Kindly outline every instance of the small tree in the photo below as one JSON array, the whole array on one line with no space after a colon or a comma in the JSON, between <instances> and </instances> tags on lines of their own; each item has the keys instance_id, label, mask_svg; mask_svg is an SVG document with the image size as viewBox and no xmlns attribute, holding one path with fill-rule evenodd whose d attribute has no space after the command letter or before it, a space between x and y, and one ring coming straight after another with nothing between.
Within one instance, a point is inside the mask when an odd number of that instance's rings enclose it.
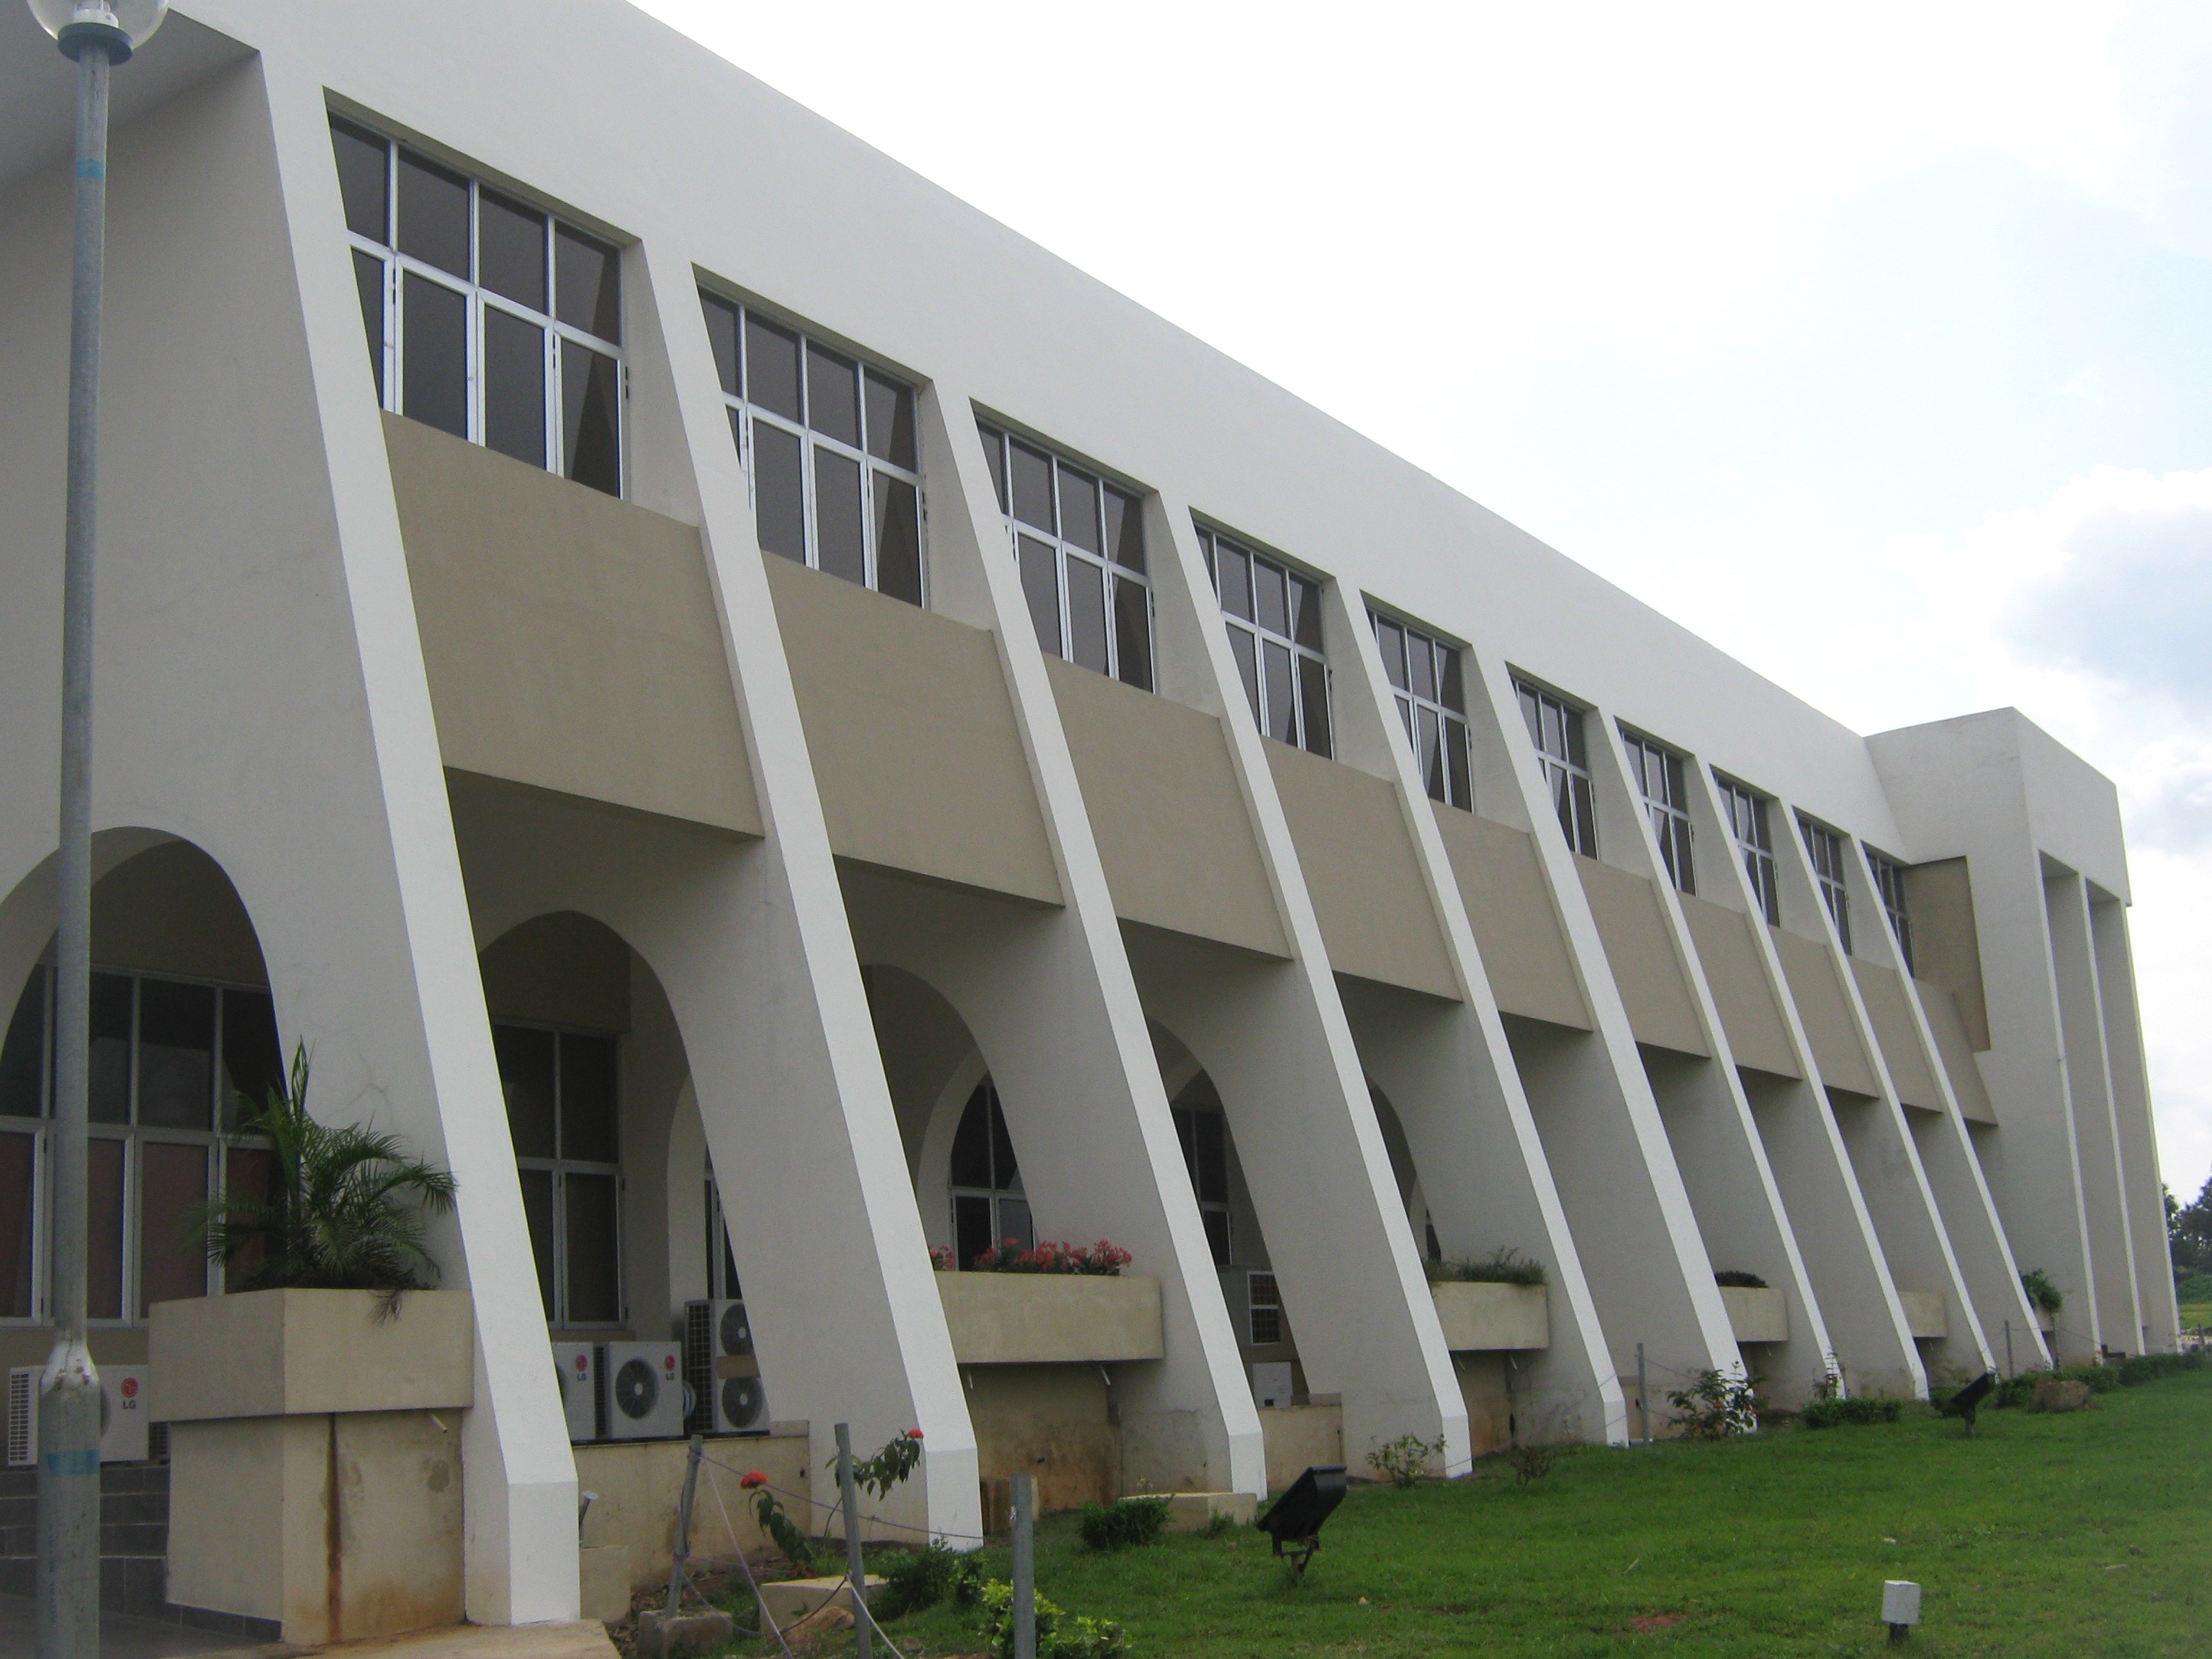
<instances>
[{"instance_id":1,"label":"small tree","mask_svg":"<svg viewBox=\"0 0 2212 1659\"><path fill-rule=\"evenodd\" d=\"M235 1194L198 1208L191 1224L211 1259L225 1266L247 1265L243 1289L301 1288L358 1289L386 1291L387 1315L402 1292L435 1283L439 1267L424 1248L425 1214L450 1212L458 1186L453 1175L410 1156L399 1138L358 1125L325 1126L307 1110L310 1059L303 1043L295 1049L287 1090L270 1087L264 1104L245 1119L240 1130L268 1140L272 1168L265 1194Z\"/></svg>"},{"instance_id":2,"label":"small tree","mask_svg":"<svg viewBox=\"0 0 2212 1659\"><path fill-rule=\"evenodd\" d=\"M2196 1200L2186 1206L2180 1206L2169 1191L2164 1194L2167 1216L2171 1258L2178 1277L2212 1271L2212 1177L2208 1179Z\"/></svg>"}]
</instances>

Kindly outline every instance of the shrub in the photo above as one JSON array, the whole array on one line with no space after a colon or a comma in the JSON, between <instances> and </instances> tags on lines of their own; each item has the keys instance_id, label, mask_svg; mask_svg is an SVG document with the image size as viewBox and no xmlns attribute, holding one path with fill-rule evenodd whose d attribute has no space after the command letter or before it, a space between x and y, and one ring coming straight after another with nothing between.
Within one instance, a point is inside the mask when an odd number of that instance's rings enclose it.
<instances>
[{"instance_id":1,"label":"shrub","mask_svg":"<svg viewBox=\"0 0 2212 1659\"><path fill-rule=\"evenodd\" d=\"M1516 1443L1506 1450L1505 1456L1515 1470L1516 1485L1530 1484L1547 1474L1558 1458L1557 1447Z\"/></svg>"},{"instance_id":2,"label":"shrub","mask_svg":"<svg viewBox=\"0 0 2212 1659\"><path fill-rule=\"evenodd\" d=\"M1815 1430L1845 1425L1893 1424L1901 1420L1902 1401L1893 1399L1854 1397L1850 1398L1815 1400L1806 1405L1799 1418L1803 1427Z\"/></svg>"},{"instance_id":3,"label":"shrub","mask_svg":"<svg viewBox=\"0 0 2212 1659\"><path fill-rule=\"evenodd\" d=\"M1757 1289L1770 1288L1766 1281L1756 1274L1743 1270L1717 1270L1714 1276L1717 1285L1723 1287Z\"/></svg>"},{"instance_id":4,"label":"shrub","mask_svg":"<svg viewBox=\"0 0 2212 1659\"><path fill-rule=\"evenodd\" d=\"M2212 1273L2198 1273L2179 1279L2176 1287L2177 1300L2184 1304L2200 1305L2212 1303Z\"/></svg>"},{"instance_id":5,"label":"shrub","mask_svg":"<svg viewBox=\"0 0 2212 1659\"><path fill-rule=\"evenodd\" d=\"M1127 1651L1125 1634L1115 1621L1071 1615L1041 1595L1034 1595L1037 1659L1115 1659ZM1015 1634L1012 1585L994 1579L984 1584L979 1598L985 1612L981 1632L996 1659L1013 1659Z\"/></svg>"},{"instance_id":6,"label":"shrub","mask_svg":"<svg viewBox=\"0 0 2212 1659\"><path fill-rule=\"evenodd\" d=\"M1134 1259L1130 1252L1103 1240L1086 1248L1063 1242L1044 1242L1025 1250L1015 1239L1007 1238L974 1257L971 1270L1115 1277Z\"/></svg>"},{"instance_id":7,"label":"shrub","mask_svg":"<svg viewBox=\"0 0 2212 1659\"><path fill-rule=\"evenodd\" d=\"M2078 1381L2087 1384L2094 1395L2114 1392L2122 1385L2119 1367L2094 1364L2056 1370L2048 1374L2062 1381Z\"/></svg>"},{"instance_id":8,"label":"shrub","mask_svg":"<svg viewBox=\"0 0 2212 1659\"><path fill-rule=\"evenodd\" d=\"M1540 1287L1547 1283L1546 1269L1541 1262L1522 1257L1516 1249L1503 1247L1481 1260L1464 1259L1431 1260L1425 1264L1427 1277L1431 1283L1465 1282L1504 1283Z\"/></svg>"},{"instance_id":9,"label":"shrub","mask_svg":"<svg viewBox=\"0 0 2212 1659\"><path fill-rule=\"evenodd\" d=\"M1667 1398L1676 1412L1677 1426L1684 1437L1694 1440L1717 1440L1755 1431L1763 1404L1751 1379L1729 1377L1716 1369L1708 1369L1695 1375L1687 1389L1670 1392Z\"/></svg>"},{"instance_id":10,"label":"shrub","mask_svg":"<svg viewBox=\"0 0 2212 1659\"><path fill-rule=\"evenodd\" d=\"M1095 1552L1110 1552L1128 1547L1148 1545L1156 1540L1166 1522L1171 1504L1170 1499L1163 1497L1134 1497L1108 1504L1088 1503L1084 1505L1079 1522L1079 1531L1085 1545Z\"/></svg>"},{"instance_id":11,"label":"shrub","mask_svg":"<svg viewBox=\"0 0 2212 1659\"><path fill-rule=\"evenodd\" d=\"M1370 1452L1367 1461L1370 1468L1399 1488L1412 1487L1431 1474L1431 1462L1443 1455L1446 1443L1441 1436L1431 1443L1409 1431Z\"/></svg>"},{"instance_id":12,"label":"shrub","mask_svg":"<svg viewBox=\"0 0 2212 1659\"><path fill-rule=\"evenodd\" d=\"M775 1492L769 1486L767 1476L757 1470L746 1474L739 1481L741 1488L752 1493L751 1500L757 1525L795 1569L803 1573L812 1563L813 1544L784 1510Z\"/></svg>"},{"instance_id":13,"label":"shrub","mask_svg":"<svg viewBox=\"0 0 2212 1659\"><path fill-rule=\"evenodd\" d=\"M2194 1350L2183 1353L2161 1353L2135 1356L2123 1362L2118 1368L2118 1380L2122 1386L2133 1387L2166 1376L2203 1369L2206 1362L2203 1350Z\"/></svg>"},{"instance_id":14,"label":"shrub","mask_svg":"<svg viewBox=\"0 0 2212 1659\"><path fill-rule=\"evenodd\" d=\"M2021 1283L2029 1299L2045 1314L2055 1318L2063 1305L2063 1294L2044 1269L2037 1268L2021 1273Z\"/></svg>"},{"instance_id":15,"label":"shrub","mask_svg":"<svg viewBox=\"0 0 2212 1659\"><path fill-rule=\"evenodd\" d=\"M885 1587L878 1595L876 1610L883 1618L896 1618L907 1613L921 1611L949 1601L971 1606L979 1597L983 1577L980 1559L956 1553L942 1540L934 1540L924 1549L903 1553L884 1569Z\"/></svg>"},{"instance_id":16,"label":"shrub","mask_svg":"<svg viewBox=\"0 0 2212 1659\"><path fill-rule=\"evenodd\" d=\"M898 1435L872 1455L854 1458L853 1468L856 1486L867 1490L880 1501L906 1480L920 1462L924 1437L922 1431L915 1427ZM834 1473L838 1464L836 1455L825 1462L825 1468Z\"/></svg>"}]
</instances>

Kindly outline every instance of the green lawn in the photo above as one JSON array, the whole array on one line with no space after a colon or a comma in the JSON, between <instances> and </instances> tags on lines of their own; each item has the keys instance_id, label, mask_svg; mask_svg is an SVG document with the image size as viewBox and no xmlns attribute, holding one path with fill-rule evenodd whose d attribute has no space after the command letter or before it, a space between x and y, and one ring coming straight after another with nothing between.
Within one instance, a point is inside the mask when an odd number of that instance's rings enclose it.
<instances>
[{"instance_id":1,"label":"green lawn","mask_svg":"<svg viewBox=\"0 0 2212 1659\"><path fill-rule=\"evenodd\" d=\"M1906 1650L1927 1655L2120 1658L2212 1654L2212 1372L2196 1372L2101 1395L2088 1413L2042 1417L2021 1410L1984 1413L1978 1437L1966 1441L1959 1422L1918 1416L1897 1425L1772 1431L1746 1441L1567 1453L1540 1482L1518 1487L1509 1470L1486 1463L1479 1478L1406 1490L1357 1486L1332 1521L1304 1583L1294 1583L1257 1532L1176 1539L1109 1557L1087 1553L1065 1516L1039 1528L1038 1589L1068 1610L1121 1620L1134 1655L1214 1659L1307 1655L1414 1656L1870 1656L1887 1650L1878 1614L1883 1579L1910 1578L1924 1586L1924 1622ZM973 1612L944 1606L888 1625L902 1650L939 1656L977 1650ZM1006 1552L992 1549L988 1571L1008 1577Z\"/></svg>"}]
</instances>

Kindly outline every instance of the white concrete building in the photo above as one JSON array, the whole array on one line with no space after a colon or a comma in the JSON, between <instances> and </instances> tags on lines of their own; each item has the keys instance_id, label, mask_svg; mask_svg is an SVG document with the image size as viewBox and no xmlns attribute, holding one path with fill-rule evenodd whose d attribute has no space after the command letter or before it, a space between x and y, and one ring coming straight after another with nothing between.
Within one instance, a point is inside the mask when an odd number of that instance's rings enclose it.
<instances>
[{"instance_id":1,"label":"white concrete building","mask_svg":"<svg viewBox=\"0 0 2212 1659\"><path fill-rule=\"evenodd\" d=\"M161 1601L310 1638L459 1616L503 1623L575 1613L578 1481L602 1492L583 1539L651 1573L679 1459L665 1440L571 1447L552 1345L678 1344L694 1303L743 1299L758 1369L693 1353L702 1422L777 1428L727 1460L823 1484L833 1424L867 1447L918 1425L927 1451L882 1524L973 1535L1011 1470L1035 1469L1050 1504L1133 1489L1241 1492L1415 1434L1449 1468L1513 1437L1626 1441L1689 1374L1749 1370L1784 1403L1822 1386L1908 1395L1984 1370L2172 1346L2177 1328L2128 939L2126 855L2111 785L2009 709L1866 738L1836 724L1559 555L616 0L475 0L459 44L440 0L178 0L173 21L117 82L99 596L94 1309L102 1365L146 1364L151 1307L223 1291L178 1233L186 1209L258 1171L235 1109L306 1043L320 1113L396 1130L459 1178L435 1251L472 1312L465 1371L438 1391L364 1338L324 1393L222 1407L149 1376L180 1482L281 1463L263 1506L172 1525ZM21 1367L46 1354L46 1160L70 227L70 70L18 7L0 7L0 1355ZM446 1577L374 1536L421 1495L378 1496L378 1459L459 1468ZM933 1272L1000 1239L1111 1241L1133 1255L1123 1282ZM1542 1267L1542 1290L1430 1285L1427 1264L1507 1253ZM278 1545L337 1504L368 1542L294 1562ZM2054 1324L2022 1292L2029 1269L2065 1294Z\"/></svg>"}]
</instances>

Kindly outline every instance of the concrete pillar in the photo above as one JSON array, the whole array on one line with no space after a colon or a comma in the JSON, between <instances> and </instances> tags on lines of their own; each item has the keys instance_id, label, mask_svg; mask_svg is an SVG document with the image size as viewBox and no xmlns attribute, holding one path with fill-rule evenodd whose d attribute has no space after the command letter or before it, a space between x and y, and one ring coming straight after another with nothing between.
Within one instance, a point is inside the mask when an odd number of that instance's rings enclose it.
<instances>
[{"instance_id":1,"label":"concrete pillar","mask_svg":"<svg viewBox=\"0 0 2212 1659\"><path fill-rule=\"evenodd\" d=\"M2132 1244L2142 1328L2139 1352L2172 1352L2178 1347L2179 1319L2170 1249L2165 1230L2164 1206L2125 903L2094 889L2089 891L2091 927L2125 1200Z\"/></svg>"}]
</instances>

